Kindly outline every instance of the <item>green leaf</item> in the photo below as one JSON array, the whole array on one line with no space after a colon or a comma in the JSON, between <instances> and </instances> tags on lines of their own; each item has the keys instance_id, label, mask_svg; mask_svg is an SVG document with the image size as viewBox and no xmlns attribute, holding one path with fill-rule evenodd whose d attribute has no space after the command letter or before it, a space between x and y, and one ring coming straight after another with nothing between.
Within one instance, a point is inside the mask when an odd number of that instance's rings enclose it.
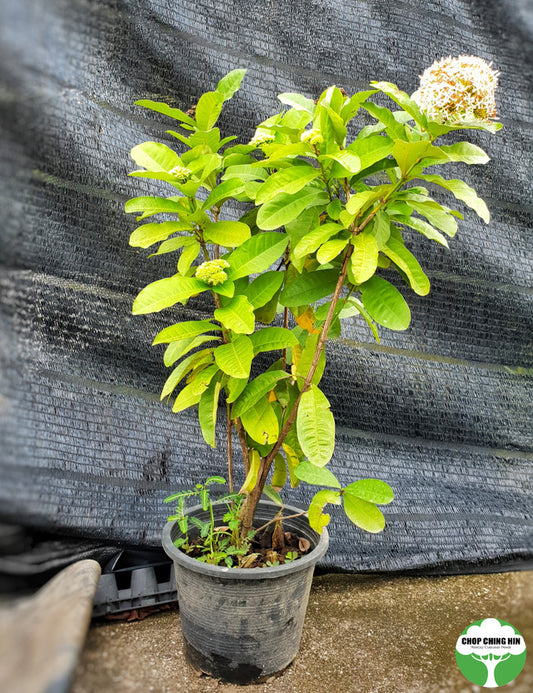
<instances>
[{"instance_id":1,"label":"green leaf","mask_svg":"<svg viewBox=\"0 0 533 693\"><path fill-rule=\"evenodd\" d=\"M212 362L212 349L204 349L202 351L192 354L185 359L175 368L167 379L163 387L160 398L162 400L171 394L179 383L188 372L194 368L203 364Z\"/></svg>"},{"instance_id":2,"label":"green leaf","mask_svg":"<svg viewBox=\"0 0 533 693\"><path fill-rule=\"evenodd\" d=\"M305 97L297 93L281 93L277 98L283 103L297 110L302 110L314 116L315 109L315 105L313 100Z\"/></svg>"},{"instance_id":3,"label":"green leaf","mask_svg":"<svg viewBox=\"0 0 533 693\"><path fill-rule=\"evenodd\" d=\"M141 212L145 215L151 215L161 213L169 213L178 214L184 210L179 202L172 198L167 198L148 196L143 196L130 199L125 203L125 212L130 213Z\"/></svg>"},{"instance_id":4,"label":"green leaf","mask_svg":"<svg viewBox=\"0 0 533 693\"><path fill-rule=\"evenodd\" d=\"M294 269L301 273L305 264L305 257L300 259L295 258L293 250L302 238L320 225L320 220L318 208L312 207L303 211L294 221L289 223L286 227L286 231L290 239L289 254L290 261Z\"/></svg>"},{"instance_id":5,"label":"green leaf","mask_svg":"<svg viewBox=\"0 0 533 693\"><path fill-rule=\"evenodd\" d=\"M226 482L225 478L221 476L211 476L206 479L205 484L206 486L214 483L225 484Z\"/></svg>"},{"instance_id":6,"label":"green leaf","mask_svg":"<svg viewBox=\"0 0 533 693\"><path fill-rule=\"evenodd\" d=\"M341 202L338 198L334 198L327 206L326 210L328 215L331 219L338 220L343 207Z\"/></svg>"},{"instance_id":7,"label":"green leaf","mask_svg":"<svg viewBox=\"0 0 533 693\"><path fill-rule=\"evenodd\" d=\"M169 134L190 148L195 145L191 142L192 137L187 137L178 131L172 130L166 130L166 133Z\"/></svg>"},{"instance_id":8,"label":"green leaf","mask_svg":"<svg viewBox=\"0 0 533 693\"><path fill-rule=\"evenodd\" d=\"M245 388L248 382L248 378L241 378L243 379L229 377L226 388L228 394L226 399L227 403L233 403L240 395Z\"/></svg>"},{"instance_id":9,"label":"green leaf","mask_svg":"<svg viewBox=\"0 0 533 693\"><path fill-rule=\"evenodd\" d=\"M309 484L323 486L327 486L340 489L341 485L333 473L324 467L318 467L307 461L303 461L296 467L295 472L296 476L301 480Z\"/></svg>"},{"instance_id":10,"label":"green leaf","mask_svg":"<svg viewBox=\"0 0 533 693\"><path fill-rule=\"evenodd\" d=\"M258 213L257 220L258 227L265 230L275 229L281 227L297 218L303 210L309 206L326 205L329 201L327 194L317 187L307 187L294 194L280 193L273 199L261 206Z\"/></svg>"},{"instance_id":11,"label":"green leaf","mask_svg":"<svg viewBox=\"0 0 533 693\"><path fill-rule=\"evenodd\" d=\"M298 242L294 248L294 257L299 258L303 257L306 255L314 252L324 243L333 236L343 231L343 227L339 224L328 222L319 226L308 233Z\"/></svg>"},{"instance_id":12,"label":"green leaf","mask_svg":"<svg viewBox=\"0 0 533 693\"><path fill-rule=\"evenodd\" d=\"M239 494L249 493L255 488L257 481L258 474L260 465L260 457L258 451L252 448L250 456L250 468L244 483L240 490L239 489Z\"/></svg>"},{"instance_id":13,"label":"green leaf","mask_svg":"<svg viewBox=\"0 0 533 693\"><path fill-rule=\"evenodd\" d=\"M279 370L273 370L264 372L258 376L248 384L233 406L232 411L232 419L239 418L243 412L247 411L251 407L258 403L257 402L271 391L279 380L285 378L290 378L289 374Z\"/></svg>"},{"instance_id":14,"label":"green leaf","mask_svg":"<svg viewBox=\"0 0 533 693\"><path fill-rule=\"evenodd\" d=\"M268 174L263 168L258 168L251 164L237 164L228 166L222 178L225 182L226 181L236 178L240 181L257 181L259 180L264 181Z\"/></svg>"},{"instance_id":15,"label":"green leaf","mask_svg":"<svg viewBox=\"0 0 533 693\"><path fill-rule=\"evenodd\" d=\"M457 229L457 223L454 217L440 205L434 201L430 200L420 202L409 198L408 202L414 210L426 218L428 222L451 237L455 236Z\"/></svg>"},{"instance_id":16,"label":"green leaf","mask_svg":"<svg viewBox=\"0 0 533 693\"><path fill-rule=\"evenodd\" d=\"M330 519L330 515L322 512L326 504L329 503L336 505L341 505L341 499L338 491L334 491L330 489L324 489L317 492L311 502L308 511L308 520L311 527L313 529L320 534L322 534L323 528L329 524Z\"/></svg>"},{"instance_id":17,"label":"green leaf","mask_svg":"<svg viewBox=\"0 0 533 693\"><path fill-rule=\"evenodd\" d=\"M204 145L202 148L203 151L211 150L214 154L222 145L220 138L220 132L219 128L214 128L208 131L204 131L198 130L191 135L187 144L194 148L198 147L198 145Z\"/></svg>"},{"instance_id":18,"label":"green leaf","mask_svg":"<svg viewBox=\"0 0 533 693\"><path fill-rule=\"evenodd\" d=\"M393 83L383 81L378 83L374 81L370 84L380 91L386 94L410 115L417 124L423 129L427 129L427 118L420 110L416 102L412 100L408 94L402 91Z\"/></svg>"},{"instance_id":19,"label":"green leaf","mask_svg":"<svg viewBox=\"0 0 533 693\"><path fill-rule=\"evenodd\" d=\"M266 167L277 166L282 160L286 160L292 163L293 158L298 155L308 156L306 157L316 158L312 146L305 142L296 142L298 143L272 145L269 151L269 157L252 165L254 168L261 167Z\"/></svg>"},{"instance_id":20,"label":"green leaf","mask_svg":"<svg viewBox=\"0 0 533 693\"><path fill-rule=\"evenodd\" d=\"M447 240L441 233L428 223L423 220L413 216L398 216L394 220L421 233L429 239L437 242L447 248L449 247Z\"/></svg>"},{"instance_id":21,"label":"green leaf","mask_svg":"<svg viewBox=\"0 0 533 693\"><path fill-rule=\"evenodd\" d=\"M264 488L264 492L273 502L277 504L281 507L283 507L283 502L278 492L274 489L272 485L266 484Z\"/></svg>"},{"instance_id":22,"label":"green leaf","mask_svg":"<svg viewBox=\"0 0 533 693\"><path fill-rule=\"evenodd\" d=\"M194 380L183 388L176 399L172 410L176 413L188 408L198 403L202 395L207 389L210 382L218 370L217 366L213 365L203 370L196 376Z\"/></svg>"},{"instance_id":23,"label":"green leaf","mask_svg":"<svg viewBox=\"0 0 533 693\"><path fill-rule=\"evenodd\" d=\"M463 162L470 165L475 164L485 164L490 161L490 157L479 146L466 142L458 142L451 145L442 145L438 148L447 155L450 160L454 161Z\"/></svg>"},{"instance_id":24,"label":"green leaf","mask_svg":"<svg viewBox=\"0 0 533 693\"><path fill-rule=\"evenodd\" d=\"M431 174L418 174L417 178L433 183L442 187L451 192L458 199L462 201L471 208L488 224L490 221L490 213L485 202L478 196L475 190L459 179L445 179L438 175Z\"/></svg>"},{"instance_id":25,"label":"green leaf","mask_svg":"<svg viewBox=\"0 0 533 693\"><path fill-rule=\"evenodd\" d=\"M503 127L502 123L490 121L483 121L477 120L469 122L462 122L455 125L449 125L434 121L429 120L427 130L434 138L453 131L467 129L473 129L484 130L493 133L495 133Z\"/></svg>"},{"instance_id":26,"label":"green leaf","mask_svg":"<svg viewBox=\"0 0 533 693\"><path fill-rule=\"evenodd\" d=\"M278 490L284 487L287 479L287 466L283 457L279 452L275 457L274 464L274 471L272 475L271 483L273 488Z\"/></svg>"},{"instance_id":27,"label":"green leaf","mask_svg":"<svg viewBox=\"0 0 533 693\"><path fill-rule=\"evenodd\" d=\"M153 142L145 142L136 146L131 150L130 155L135 162L149 171L160 172L169 172L173 167L181 165L181 160L177 153L164 144Z\"/></svg>"},{"instance_id":28,"label":"green leaf","mask_svg":"<svg viewBox=\"0 0 533 693\"><path fill-rule=\"evenodd\" d=\"M201 335L196 337L192 337L174 342L170 343L164 353L164 363L166 367L173 365L177 360L190 351L203 344L210 341L220 341L220 338L212 335L201 336Z\"/></svg>"},{"instance_id":29,"label":"green leaf","mask_svg":"<svg viewBox=\"0 0 533 693\"><path fill-rule=\"evenodd\" d=\"M399 140L394 143L392 153L401 171L402 175L407 175L416 164L425 158L430 158L433 160L449 161L449 157L438 147L433 146L430 142L425 140L414 142L406 142Z\"/></svg>"},{"instance_id":30,"label":"green leaf","mask_svg":"<svg viewBox=\"0 0 533 693\"><path fill-rule=\"evenodd\" d=\"M182 275L186 275L190 268L192 264L196 259L200 251L200 245L198 242L194 242L194 243L186 245L183 250L178 261L178 266L177 264L178 272Z\"/></svg>"},{"instance_id":31,"label":"green leaf","mask_svg":"<svg viewBox=\"0 0 533 693\"><path fill-rule=\"evenodd\" d=\"M351 242L354 247L354 250L350 258L350 280L353 284L357 285L361 284L373 276L377 268L378 256L378 248L374 237L368 233L361 233L353 237Z\"/></svg>"},{"instance_id":32,"label":"green leaf","mask_svg":"<svg viewBox=\"0 0 533 693\"><path fill-rule=\"evenodd\" d=\"M379 251L385 244L390 236L390 219L386 212L381 209L376 214L370 226L369 232L373 235Z\"/></svg>"},{"instance_id":33,"label":"green leaf","mask_svg":"<svg viewBox=\"0 0 533 693\"><path fill-rule=\"evenodd\" d=\"M380 277L375 275L359 287L360 288L363 305L375 322L388 328L394 330L404 330L408 328L410 321L411 315L409 307L401 294L392 284Z\"/></svg>"},{"instance_id":34,"label":"green leaf","mask_svg":"<svg viewBox=\"0 0 533 693\"><path fill-rule=\"evenodd\" d=\"M152 101L153 100L137 100L135 104L167 116L185 123L191 126L196 126L195 121L189 116L179 109L171 107L165 103Z\"/></svg>"},{"instance_id":35,"label":"green leaf","mask_svg":"<svg viewBox=\"0 0 533 693\"><path fill-rule=\"evenodd\" d=\"M210 287L214 293L231 298L235 292L235 287L234 282L228 279L221 284L215 285Z\"/></svg>"},{"instance_id":36,"label":"green leaf","mask_svg":"<svg viewBox=\"0 0 533 693\"><path fill-rule=\"evenodd\" d=\"M313 361L315 357L317 344L320 335L317 331L316 333L307 334L305 345L301 353L297 362L296 373L299 387L302 387L311 367ZM323 350L319 358L317 367L311 381L313 385L318 385L322 377L325 367L325 351ZM294 352L293 354L293 362L294 360Z\"/></svg>"},{"instance_id":37,"label":"green leaf","mask_svg":"<svg viewBox=\"0 0 533 693\"><path fill-rule=\"evenodd\" d=\"M249 284L243 292L255 309L257 309L267 304L273 297L280 288L283 282L284 276L284 272L272 271L261 274Z\"/></svg>"},{"instance_id":38,"label":"green leaf","mask_svg":"<svg viewBox=\"0 0 533 693\"><path fill-rule=\"evenodd\" d=\"M298 440L304 453L312 464L322 467L328 463L333 453L335 441L335 423L333 415L330 410L327 398L316 385L311 385L309 389L302 394L297 415L297 428Z\"/></svg>"},{"instance_id":39,"label":"green leaf","mask_svg":"<svg viewBox=\"0 0 533 693\"><path fill-rule=\"evenodd\" d=\"M280 300L281 304L288 307L309 304L330 295L334 292L339 276L339 269L326 269L297 275L292 281L287 282L280 296Z\"/></svg>"},{"instance_id":40,"label":"green leaf","mask_svg":"<svg viewBox=\"0 0 533 693\"><path fill-rule=\"evenodd\" d=\"M155 253L151 253L148 257L153 257L158 256L172 252L174 252L182 248L187 248L191 246L195 246L197 242L193 236L183 236L169 239L163 242Z\"/></svg>"},{"instance_id":41,"label":"green leaf","mask_svg":"<svg viewBox=\"0 0 533 693\"><path fill-rule=\"evenodd\" d=\"M408 250L402 242L391 236L386 245L382 248L382 252L388 257L404 272L413 291L419 295L424 296L428 294L430 290L430 282L414 255Z\"/></svg>"},{"instance_id":42,"label":"green leaf","mask_svg":"<svg viewBox=\"0 0 533 693\"><path fill-rule=\"evenodd\" d=\"M319 161L323 161L325 159L331 159L339 163L349 174L357 174L361 169L361 162L358 156L352 151L346 149L330 154L325 154L319 157Z\"/></svg>"},{"instance_id":43,"label":"green leaf","mask_svg":"<svg viewBox=\"0 0 533 693\"><path fill-rule=\"evenodd\" d=\"M195 118L196 116L196 124L200 130L209 130L214 126L217 121L221 111L223 103L225 99L224 95L218 92L205 92L200 98L196 107Z\"/></svg>"},{"instance_id":44,"label":"green leaf","mask_svg":"<svg viewBox=\"0 0 533 693\"><path fill-rule=\"evenodd\" d=\"M326 144L326 151L330 148L330 144L334 142L341 147L343 147L346 139L347 131L344 121L334 109L325 103L323 103L319 106L320 118L320 129L324 137Z\"/></svg>"},{"instance_id":45,"label":"green leaf","mask_svg":"<svg viewBox=\"0 0 533 693\"><path fill-rule=\"evenodd\" d=\"M254 355L263 352L284 349L299 343L293 332L283 327L268 327L257 331L249 337L252 342Z\"/></svg>"},{"instance_id":46,"label":"green leaf","mask_svg":"<svg viewBox=\"0 0 533 693\"><path fill-rule=\"evenodd\" d=\"M171 277L156 281L150 284L141 291L135 300L133 305L132 312L134 315L158 312L179 302L183 302L192 296L200 293L204 291L208 288L205 283L197 279L177 274Z\"/></svg>"},{"instance_id":47,"label":"green leaf","mask_svg":"<svg viewBox=\"0 0 533 693\"><path fill-rule=\"evenodd\" d=\"M380 343L380 340L378 330L370 315L361 302L357 299L352 298L349 302L361 315L367 324L371 331L377 343Z\"/></svg>"},{"instance_id":48,"label":"green leaf","mask_svg":"<svg viewBox=\"0 0 533 693\"><path fill-rule=\"evenodd\" d=\"M279 434L279 423L272 404L264 397L254 405L242 413L240 418L244 428L250 437L255 441L263 445L269 445L275 442Z\"/></svg>"},{"instance_id":49,"label":"green leaf","mask_svg":"<svg viewBox=\"0 0 533 693\"><path fill-rule=\"evenodd\" d=\"M147 248L156 243L165 240L174 233L192 230L192 226L187 222L171 221L165 222L157 222L147 223L137 228L131 235L129 240L129 244L134 247Z\"/></svg>"},{"instance_id":50,"label":"green leaf","mask_svg":"<svg viewBox=\"0 0 533 693\"><path fill-rule=\"evenodd\" d=\"M382 531L385 525L385 518L379 509L373 504L359 498L345 491L343 497L344 511L352 523L366 531L373 533L378 533Z\"/></svg>"},{"instance_id":51,"label":"green leaf","mask_svg":"<svg viewBox=\"0 0 533 693\"><path fill-rule=\"evenodd\" d=\"M236 177L223 182L214 188L207 198L203 205L203 209L209 209L214 206L216 206L220 208L224 201L240 193L244 190L244 183Z\"/></svg>"},{"instance_id":52,"label":"green leaf","mask_svg":"<svg viewBox=\"0 0 533 693\"><path fill-rule=\"evenodd\" d=\"M225 100L230 99L240 87L242 81L246 73L246 69L235 69L230 72L221 79L217 84L216 91L223 95Z\"/></svg>"},{"instance_id":53,"label":"green leaf","mask_svg":"<svg viewBox=\"0 0 533 693\"><path fill-rule=\"evenodd\" d=\"M340 115L345 124L356 115L362 103L373 94L376 93L376 90L369 90L367 91L358 92L345 102L340 112Z\"/></svg>"},{"instance_id":54,"label":"green leaf","mask_svg":"<svg viewBox=\"0 0 533 693\"><path fill-rule=\"evenodd\" d=\"M314 167L306 164L281 170L268 177L258 190L255 197L255 201L256 205L268 202L280 193L293 194L297 193L309 183L320 175L320 169Z\"/></svg>"},{"instance_id":55,"label":"green leaf","mask_svg":"<svg viewBox=\"0 0 533 693\"><path fill-rule=\"evenodd\" d=\"M206 181L211 174L221 167L223 161L221 156L215 153L205 154L198 156L197 151L199 149L203 150L204 147L196 147L196 148L184 154L182 158L184 164L190 168L201 183L205 181L204 186L211 190L215 185L215 175L209 183ZM192 197L194 193L188 193L184 191L185 196Z\"/></svg>"},{"instance_id":56,"label":"green leaf","mask_svg":"<svg viewBox=\"0 0 533 693\"><path fill-rule=\"evenodd\" d=\"M360 161L360 166L362 170L367 168L391 154L394 142L390 138L380 135L375 135L355 140L347 149L357 155Z\"/></svg>"},{"instance_id":57,"label":"green leaf","mask_svg":"<svg viewBox=\"0 0 533 693\"><path fill-rule=\"evenodd\" d=\"M220 328L207 320L200 321L195 320L193 321L186 321L169 326L165 328L157 334L152 344L153 345L164 343L168 343L194 337L200 334L203 334L209 331L220 331Z\"/></svg>"},{"instance_id":58,"label":"green leaf","mask_svg":"<svg viewBox=\"0 0 533 693\"><path fill-rule=\"evenodd\" d=\"M216 447L215 440L215 431L218 408L218 403L221 386L221 382L218 377L210 382L209 386L201 396L199 402L198 415L203 437L207 444L214 448Z\"/></svg>"},{"instance_id":59,"label":"green leaf","mask_svg":"<svg viewBox=\"0 0 533 693\"><path fill-rule=\"evenodd\" d=\"M372 203L379 199L383 193L380 185L380 189L368 190L352 195L346 205L346 211L352 215L357 215L362 210Z\"/></svg>"},{"instance_id":60,"label":"green leaf","mask_svg":"<svg viewBox=\"0 0 533 693\"><path fill-rule=\"evenodd\" d=\"M249 377L251 364L254 355L252 343L251 339L247 336L240 334L237 338L227 344L218 346L214 351L215 360L219 368L226 374L239 379Z\"/></svg>"},{"instance_id":61,"label":"green leaf","mask_svg":"<svg viewBox=\"0 0 533 693\"><path fill-rule=\"evenodd\" d=\"M320 264L327 264L339 255L349 242L349 238L336 238L338 239L329 240L320 247L316 254L316 258Z\"/></svg>"},{"instance_id":62,"label":"green leaf","mask_svg":"<svg viewBox=\"0 0 533 693\"><path fill-rule=\"evenodd\" d=\"M260 307L255 310L256 321L265 324L271 324L274 320L276 316L278 308L278 300L281 289L279 289L269 301L265 305Z\"/></svg>"},{"instance_id":63,"label":"green leaf","mask_svg":"<svg viewBox=\"0 0 533 693\"><path fill-rule=\"evenodd\" d=\"M392 112L388 109L377 105L371 102L366 102L360 105L371 114L375 118L384 124L387 132L393 139L406 140L407 138L404 126L396 121Z\"/></svg>"},{"instance_id":64,"label":"green leaf","mask_svg":"<svg viewBox=\"0 0 533 693\"><path fill-rule=\"evenodd\" d=\"M387 483L377 479L364 479L355 482L347 486L344 491L349 494L371 503L380 504L389 504L394 498L394 494L392 489Z\"/></svg>"},{"instance_id":65,"label":"green leaf","mask_svg":"<svg viewBox=\"0 0 533 693\"><path fill-rule=\"evenodd\" d=\"M296 467L299 463L300 459L297 453L292 446L285 442L282 446L286 456L287 468L289 472L291 488L296 488L300 485L300 480L295 476L294 471ZM298 447L297 439L295 445Z\"/></svg>"},{"instance_id":66,"label":"green leaf","mask_svg":"<svg viewBox=\"0 0 533 693\"><path fill-rule=\"evenodd\" d=\"M232 267L228 270L228 274L232 280L252 274L261 273L266 270L283 255L288 242L287 234L272 232L257 234L246 241L235 250L231 254L227 259Z\"/></svg>"},{"instance_id":67,"label":"green leaf","mask_svg":"<svg viewBox=\"0 0 533 693\"><path fill-rule=\"evenodd\" d=\"M244 223L236 221L219 221L217 222L210 222L204 226L204 240L210 243L217 244L227 248L233 248L239 246L251 237L250 227Z\"/></svg>"},{"instance_id":68,"label":"green leaf","mask_svg":"<svg viewBox=\"0 0 533 693\"><path fill-rule=\"evenodd\" d=\"M255 318L252 305L245 296L237 295L232 298L223 308L215 309L214 314L215 319L220 322L227 329L239 334L251 334L254 330L255 322Z\"/></svg>"},{"instance_id":69,"label":"green leaf","mask_svg":"<svg viewBox=\"0 0 533 693\"><path fill-rule=\"evenodd\" d=\"M185 194L192 185L194 190L188 195L194 195L198 187L198 183L192 180L185 183L179 183L176 177L169 173L163 172L145 171L143 168L129 173L128 175L132 177L163 181L168 183L172 186Z\"/></svg>"}]
</instances>

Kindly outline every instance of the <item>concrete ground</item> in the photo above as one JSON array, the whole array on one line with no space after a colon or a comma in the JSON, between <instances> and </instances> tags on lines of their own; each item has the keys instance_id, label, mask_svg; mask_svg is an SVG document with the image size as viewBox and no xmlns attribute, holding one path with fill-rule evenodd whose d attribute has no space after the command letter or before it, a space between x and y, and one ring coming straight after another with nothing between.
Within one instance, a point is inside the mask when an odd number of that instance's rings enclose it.
<instances>
[{"instance_id":1,"label":"concrete ground","mask_svg":"<svg viewBox=\"0 0 533 693\"><path fill-rule=\"evenodd\" d=\"M519 629L528 646L533 647L533 571L485 575L417 578L399 577L368 577L340 574L321 576L314 579L299 656L284 673L261 684L239 687L196 675L184 661L178 611L160 613L138 622L95 622L90 629L75 675L71 693L207 693L211 691L237 691L279 693L471 693L482 690L463 677L455 662L455 643L462 631L473 621L492 616L509 622ZM530 693L533 689L533 658L531 654L519 676L505 687L515 693Z\"/></svg>"}]
</instances>

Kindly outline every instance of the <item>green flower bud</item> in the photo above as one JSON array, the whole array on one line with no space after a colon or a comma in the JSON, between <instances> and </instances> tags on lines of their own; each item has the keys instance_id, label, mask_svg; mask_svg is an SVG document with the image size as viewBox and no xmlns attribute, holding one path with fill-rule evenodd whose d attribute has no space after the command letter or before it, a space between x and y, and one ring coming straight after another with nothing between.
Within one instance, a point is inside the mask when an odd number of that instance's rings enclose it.
<instances>
[{"instance_id":1,"label":"green flower bud","mask_svg":"<svg viewBox=\"0 0 533 693\"><path fill-rule=\"evenodd\" d=\"M266 132L256 131L255 135L252 138L248 144L252 145L256 147L260 147L263 145L271 143L274 141L274 136L271 134Z\"/></svg>"},{"instance_id":2,"label":"green flower bud","mask_svg":"<svg viewBox=\"0 0 533 693\"><path fill-rule=\"evenodd\" d=\"M224 283L228 278L224 268L228 268L230 265L225 259L217 259L215 260L207 261L203 263L196 269L195 276L202 281L212 286L215 286Z\"/></svg>"},{"instance_id":3,"label":"green flower bud","mask_svg":"<svg viewBox=\"0 0 533 693\"><path fill-rule=\"evenodd\" d=\"M323 138L319 130L315 129L310 129L312 130L307 130L302 133L300 139L304 142L308 142L313 145L317 145L323 142Z\"/></svg>"}]
</instances>

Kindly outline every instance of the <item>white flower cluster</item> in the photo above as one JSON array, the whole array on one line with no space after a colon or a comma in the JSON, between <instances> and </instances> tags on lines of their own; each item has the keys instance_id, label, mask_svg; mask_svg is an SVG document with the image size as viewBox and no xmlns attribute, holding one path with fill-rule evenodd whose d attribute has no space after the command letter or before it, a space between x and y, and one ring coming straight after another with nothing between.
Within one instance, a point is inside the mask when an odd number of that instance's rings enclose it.
<instances>
[{"instance_id":1,"label":"white flower cluster","mask_svg":"<svg viewBox=\"0 0 533 693\"><path fill-rule=\"evenodd\" d=\"M474 56L460 56L456 58L449 57L435 62L422 73L419 89L411 96L428 118L442 123L455 124L489 120L496 117L495 93L499 72L491 69L491 65L482 59Z\"/></svg>"},{"instance_id":2,"label":"white flower cluster","mask_svg":"<svg viewBox=\"0 0 533 693\"><path fill-rule=\"evenodd\" d=\"M192 172L188 167L178 165L172 168L169 173L177 179L179 183L185 183L191 178Z\"/></svg>"},{"instance_id":3,"label":"white flower cluster","mask_svg":"<svg viewBox=\"0 0 533 693\"><path fill-rule=\"evenodd\" d=\"M212 286L215 286L224 283L227 279L227 275L224 269L230 266L226 260L222 259L214 259L216 260L207 261L203 263L196 269L195 276L199 279Z\"/></svg>"}]
</instances>

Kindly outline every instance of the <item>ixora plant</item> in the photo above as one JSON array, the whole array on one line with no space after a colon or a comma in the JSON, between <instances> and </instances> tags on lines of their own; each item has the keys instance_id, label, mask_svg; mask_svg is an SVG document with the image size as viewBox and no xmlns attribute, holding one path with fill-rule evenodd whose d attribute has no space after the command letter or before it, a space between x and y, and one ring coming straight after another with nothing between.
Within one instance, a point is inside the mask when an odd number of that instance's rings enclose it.
<instances>
[{"instance_id":1,"label":"ixora plant","mask_svg":"<svg viewBox=\"0 0 533 693\"><path fill-rule=\"evenodd\" d=\"M182 529L173 541L205 562L241 573L239 567L259 565L248 557L260 553L252 539L263 492L279 507L269 521L271 541L262 564L265 574L305 553L309 542L295 543L283 527L281 491L287 483L294 487L303 481L320 487L307 511L309 525L320 535L329 520L325 505L341 505L351 522L369 532L380 532L386 522L377 505L390 503L394 495L386 482L365 478L344 486L326 466L334 451L335 421L320 384L326 364L325 344L341 334L342 321L359 315L379 342L378 326L404 331L410 324L410 310L402 294L391 281L395 272L417 295L427 295L431 284L409 247L409 234L418 233L446 247L463 215L432 198L426 184L443 188L489 223L489 210L473 189L460 180L443 178L433 167L453 162L484 164L490 159L480 147L464 141L438 145L437 138L465 128L496 131L494 93L498 75L481 59L466 56L437 62L423 74L419 90L410 97L391 82L372 82L369 89L350 96L333 85L314 100L289 92L278 97L289 108L262 121L249 144L234 144L235 137L222 137L216 125L224 102L238 90L246 70L233 70L188 113L162 103L144 100L136 103L178 121L178 130L167 131L183 145L181 155L162 143L148 142L135 146L130 155L141 168L129 175L164 181L174 189L170 197L138 197L127 202L125 211L139 214L138 221L163 213L164 221L144 223L131 234L130 244L144 249L159 243L155 256L178 253L177 274L156 280L141 291L133 304L134 315L161 311L203 293L211 294L213 311L209 319L183 321L168 326L155 337L154 344L167 344L163 362L173 369L163 387L161 399L172 398L179 384L183 384L172 405L175 413L196 405L204 440L214 448L219 401L225 411L229 492L217 527L207 487L225 480L214 476L190 492L177 493L166 500L178 502L172 519ZM184 500L193 494L200 498L205 517L192 522L199 538L191 543ZM233 485L232 430L236 430L246 479L237 494ZM224 216L229 201L248 202L250 208L238 221ZM356 131L354 119L362 111L375 122ZM396 110L382 105L389 97ZM257 373L257 364L267 364Z\"/></svg>"}]
</instances>

